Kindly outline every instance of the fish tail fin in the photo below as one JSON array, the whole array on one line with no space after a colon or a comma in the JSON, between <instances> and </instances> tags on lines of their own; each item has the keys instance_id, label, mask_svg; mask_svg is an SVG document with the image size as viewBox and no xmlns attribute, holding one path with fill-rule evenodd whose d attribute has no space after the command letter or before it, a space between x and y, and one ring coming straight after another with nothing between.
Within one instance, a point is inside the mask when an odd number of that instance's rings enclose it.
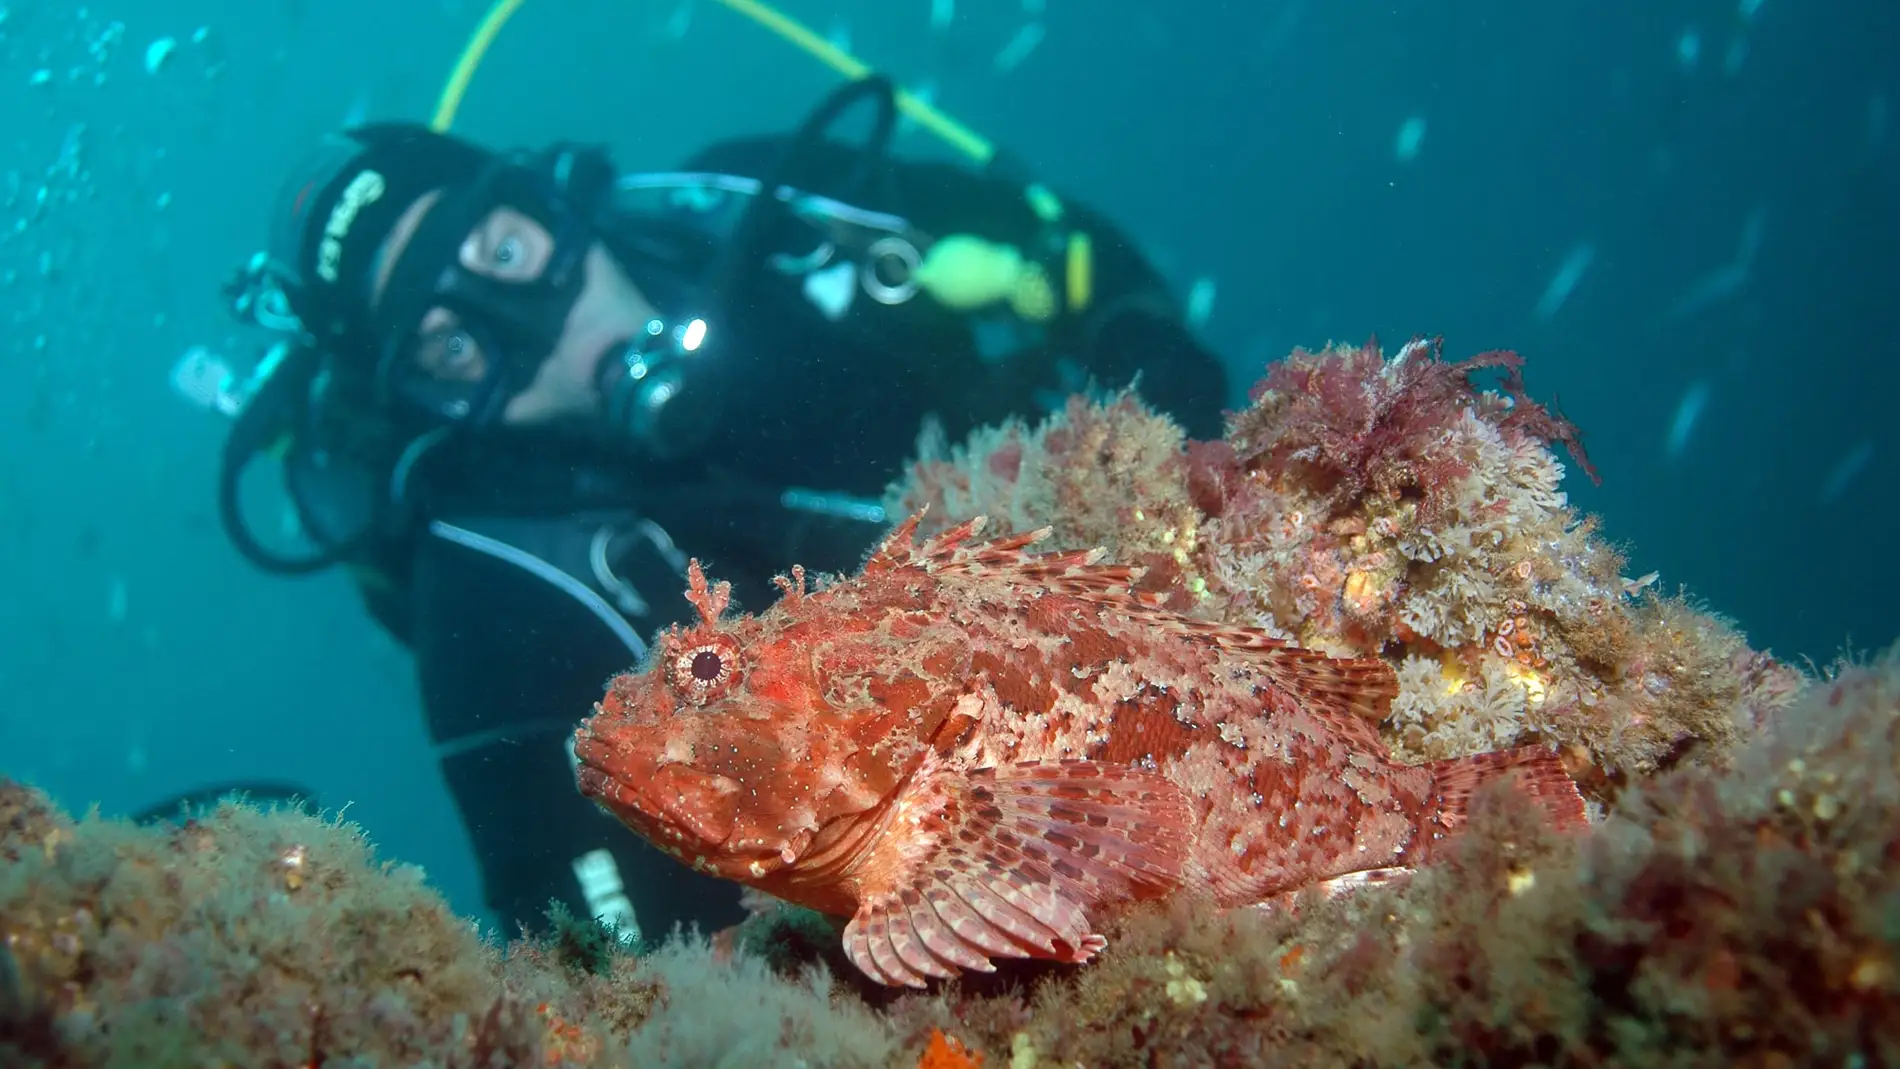
<instances>
[{"instance_id":1,"label":"fish tail fin","mask_svg":"<svg viewBox=\"0 0 1900 1069\"><path fill-rule=\"evenodd\" d=\"M1588 818L1584 802L1575 782L1553 750L1542 746L1529 746L1436 761L1425 766L1432 772L1438 803L1437 820L1442 830L1457 831L1467 823L1473 797L1483 786L1507 776L1515 777L1515 785L1541 810L1554 828L1563 831L1587 826Z\"/></svg>"}]
</instances>

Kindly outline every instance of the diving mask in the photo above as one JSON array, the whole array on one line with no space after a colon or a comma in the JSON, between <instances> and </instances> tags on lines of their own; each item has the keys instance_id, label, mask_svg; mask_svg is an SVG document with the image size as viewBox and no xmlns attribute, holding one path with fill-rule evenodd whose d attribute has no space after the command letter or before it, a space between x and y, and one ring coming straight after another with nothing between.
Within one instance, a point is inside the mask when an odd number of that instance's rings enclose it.
<instances>
[{"instance_id":1,"label":"diving mask","mask_svg":"<svg viewBox=\"0 0 1900 1069\"><path fill-rule=\"evenodd\" d=\"M613 181L602 158L583 199L573 197L570 158L556 153L533 166L505 168L429 211L393 268L386 308L378 321L377 334L387 339L376 376L388 399L435 422L480 428L500 423L509 401L528 389L567 331L570 317L586 283L585 258L599 239L619 264L622 254L644 253L622 267L638 278L644 298L673 307L694 307L699 289L663 266L684 256L674 249L658 256L650 247L667 237L659 232L644 234L636 241L602 216L598 202ZM606 348L597 359L592 376L599 398L595 430L601 437L630 444L652 459L674 460L694 450L713 428L715 394L706 384L708 320L685 314L675 319L652 318L631 338ZM490 214L505 207L522 213L544 230L551 244L544 267L531 279L502 279L471 269L463 260L463 245ZM455 336L446 340L481 354L474 371L444 374L441 360L418 360L420 345L441 346L446 341L420 329L437 307L453 313ZM654 286L656 270L676 277Z\"/></svg>"},{"instance_id":2,"label":"diving mask","mask_svg":"<svg viewBox=\"0 0 1900 1069\"><path fill-rule=\"evenodd\" d=\"M585 260L596 239L593 221L612 185L611 166L597 153L558 149L530 162L498 160L465 189L449 192L425 211L389 268L383 300L373 316L371 335L379 340L374 377L379 397L386 403L418 413L430 422L482 427L498 422L508 400L527 388L558 343L585 284ZM499 277L468 266L462 249L483 223L502 209L511 209L544 230L550 246L544 261L532 278ZM418 360L427 315L439 308L453 314L455 332L484 359L471 373L446 375Z\"/></svg>"}]
</instances>

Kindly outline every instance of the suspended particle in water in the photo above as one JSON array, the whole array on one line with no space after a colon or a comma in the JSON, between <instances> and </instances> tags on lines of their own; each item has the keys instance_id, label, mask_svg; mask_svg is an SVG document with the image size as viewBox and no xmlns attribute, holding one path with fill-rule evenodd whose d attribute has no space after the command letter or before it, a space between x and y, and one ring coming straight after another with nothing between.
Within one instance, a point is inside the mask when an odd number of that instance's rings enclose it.
<instances>
[{"instance_id":1,"label":"suspended particle in water","mask_svg":"<svg viewBox=\"0 0 1900 1069\"><path fill-rule=\"evenodd\" d=\"M662 39L670 41L682 40L691 27L693 12L693 0L686 0L675 7L661 33Z\"/></svg>"},{"instance_id":2,"label":"suspended particle in water","mask_svg":"<svg viewBox=\"0 0 1900 1069\"><path fill-rule=\"evenodd\" d=\"M1211 317L1216 296L1216 283L1212 278L1204 276L1196 280L1191 287L1186 304L1186 322L1193 330L1203 329Z\"/></svg>"},{"instance_id":3,"label":"suspended particle in water","mask_svg":"<svg viewBox=\"0 0 1900 1069\"><path fill-rule=\"evenodd\" d=\"M853 40L850 22L842 16L834 19L831 23L826 36L827 43L840 51L848 53L852 51Z\"/></svg>"},{"instance_id":4,"label":"suspended particle in water","mask_svg":"<svg viewBox=\"0 0 1900 1069\"><path fill-rule=\"evenodd\" d=\"M1021 27L1011 39L996 56L993 65L998 72L1009 72L1021 65L1038 46L1043 38L1045 30L1041 22L1030 22Z\"/></svg>"},{"instance_id":5,"label":"suspended particle in water","mask_svg":"<svg viewBox=\"0 0 1900 1069\"><path fill-rule=\"evenodd\" d=\"M1694 27L1684 29L1676 42L1676 55L1678 63L1683 69L1693 71L1698 64L1701 50L1701 39L1698 31Z\"/></svg>"},{"instance_id":6,"label":"suspended particle in water","mask_svg":"<svg viewBox=\"0 0 1900 1069\"><path fill-rule=\"evenodd\" d=\"M1699 379L1688 387L1678 404L1665 441L1665 457L1673 461L1682 456L1710 399L1711 389L1708 381Z\"/></svg>"},{"instance_id":7,"label":"suspended particle in water","mask_svg":"<svg viewBox=\"0 0 1900 1069\"><path fill-rule=\"evenodd\" d=\"M1405 120L1399 129L1395 138L1394 147L1395 158L1401 163L1409 163L1417 156L1426 130L1426 120L1421 116L1414 116Z\"/></svg>"},{"instance_id":8,"label":"suspended particle in water","mask_svg":"<svg viewBox=\"0 0 1900 1069\"><path fill-rule=\"evenodd\" d=\"M1563 306L1588 270L1594 259L1594 245L1586 241L1573 246L1561 263L1535 306L1534 313L1539 320L1549 320Z\"/></svg>"},{"instance_id":9,"label":"suspended particle in water","mask_svg":"<svg viewBox=\"0 0 1900 1069\"><path fill-rule=\"evenodd\" d=\"M129 612L129 591L125 580L121 577L114 576L110 582L108 590L108 619L115 624L124 622Z\"/></svg>"},{"instance_id":10,"label":"suspended particle in water","mask_svg":"<svg viewBox=\"0 0 1900 1069\"><path fill-rule=\"evenodd\" d=\"M148 73L156 74L165 64L177 47L176 39L168 36L157 39L149 45L145 55L145 66Z\"/></svg>"},{"instance_id":11,"label":"suspended particle in water","mask_svg":"<svg viewBox=\"0 0 1900 1069\"><path fill-rule=\"evenodd\" d=\"M937 93L936 83L932 80L926 80L910 91L911 98L925 106L935 105ZM899 135L907 135L915 129L918 121L907 111L899 115L896 130Z\"/></svg>"},{"instance_id":12,"label":"suspended particle in water","mask_svg":"<svg viewBox=\"0 0 1900 1069\"><path fill-rule=\"evenodd\" d=\"M1874 456L1874 445L1871 438L1860 442L1849 450L1837 461L1823 481L1817 493L1817 502L1822 505L1829 505L1839 500L1848 487L1856 481L1869 465Z\"/></svg>"}]
</instances>

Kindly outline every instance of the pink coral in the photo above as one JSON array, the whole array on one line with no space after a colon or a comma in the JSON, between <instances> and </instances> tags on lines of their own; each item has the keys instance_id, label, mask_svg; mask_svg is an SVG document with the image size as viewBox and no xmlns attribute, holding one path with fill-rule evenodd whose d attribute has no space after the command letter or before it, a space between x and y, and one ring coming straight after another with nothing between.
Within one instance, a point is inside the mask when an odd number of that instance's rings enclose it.
<instances>
[{"instance_id":1,"label":"pink coral","mask_svg":"<svg viewBox=\"0 0 1900 1069\"><path fill-rule=\"evenodd\" d=\"M1474 376L1485 369L1502 368L1512 405L1495 423L1515 436L1565 444L1579 464L1595 478L1582 446L1580 433L1567 420L1529 399L1521 384L1522 357L1513 351L1493 350L1455 363L1441 360L1442 339L1414 339L1388 362L1374 341L1355 349L1339 347L1313 352L1301 348L1273 367L1249 395L1253 405L1234 422L1230 438L1244 465L1273 479L1290 476L1314 490L1349 498L1375 491L1395 497L1418 497L1423 515L1432 516L1474 466L1470 457L1442 448L1463 411L1483 401Z\"/></svg>"},{"instance_id":2,"label":"pink coral","mask_svg":"<svg viewBox=\"0 0 1900 1069\"><path fill-rule=\"evenodd\" d=\"M1015 420L975 434L962 448L927 439L909 477L886 502L893 512L908 515L928 505L919 530L932 534L980 512L994 524L1019 532L1050 524L1058 545L1101 546L1117 559L1144 567L1142 588L1168 596L1171 608L1188 608L1184 570L1196 545L1196 523L1201 510L1191 498L1197 493L1211 502L1219 499L1220 487L1195 481L1210 445L1189 446L1179 426L1126 392L1098 405L1078 396L1036 429Z\"/></svg>"}]
</instances>

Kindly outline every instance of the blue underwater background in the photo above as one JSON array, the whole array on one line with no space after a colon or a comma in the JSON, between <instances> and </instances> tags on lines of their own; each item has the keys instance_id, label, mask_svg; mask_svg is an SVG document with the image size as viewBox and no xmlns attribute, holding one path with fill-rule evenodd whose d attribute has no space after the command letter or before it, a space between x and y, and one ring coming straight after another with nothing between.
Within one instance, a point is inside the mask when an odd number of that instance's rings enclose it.
<instances>
[{"instance_id":1,"label":"blue underwater background","mask_svg":"<svg viewBox=\"0 0 1900 1069\"><path fill-rule=\"evenodd\" d=\"M1900 133L1900 5L1887 0L1800 4L1784 0L1461 0L1457 2L1041 0L788 0L784 8L1018 155L1043 177L1115 215L1207 313L1204 334L1232 362L1235 404L1265 365L1297 345L1442 333L1452 359L1499 347L1524 352L1530 389L1581 425L1604 483L1595 488L1573 468L1566 488L1631 555L1630 576L1656 569L1784 658L1829 662L1843 647L1881 648L1900 632L1895 404L1900 398ZM180 401L166 377L184 348L240 343L217 294L228 271L264 243L269 204L286 170L345 118L423 118L483 6L475 0L29 0L0 5L0 696L0 772L45 786L66 806L124 813L212 780L294 779L365 826L387 855L422 864L463 912L482 912L468 847L425 741L406 655L368 621L344 576L275 580L245 566L217 528L212 487L224 423ZM480 70L456 129L492 145L605 140L623 167L666 169L712 138L791 128L836 80L829 70L711 0L529 0ZM944 151L912 130L905 151Z\"/></svg>"}]
</instances>

